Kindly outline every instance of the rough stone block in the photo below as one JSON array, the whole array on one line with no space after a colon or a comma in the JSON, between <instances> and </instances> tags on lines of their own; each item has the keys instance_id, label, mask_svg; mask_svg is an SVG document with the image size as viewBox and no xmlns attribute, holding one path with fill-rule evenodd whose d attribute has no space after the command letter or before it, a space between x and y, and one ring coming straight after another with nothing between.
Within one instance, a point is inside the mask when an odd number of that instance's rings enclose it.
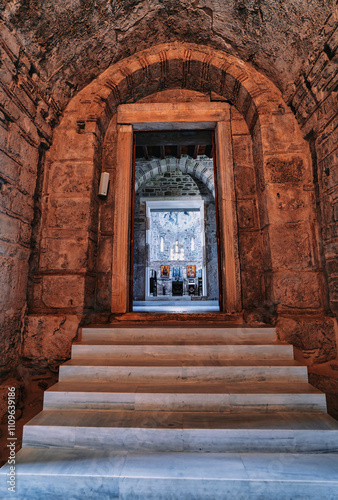
<instances>
[{"instance_id":1,"label":"rough stone block","mask_svg":"<svg viewBox=\"0 0 338 500\"><path fill-rule=\"evenodd\" d=\"M0 213L0 225L1 231L0 238L7 241L16 242L18 241L20 226L20 221L17 219L1 212Z\"/></svg>"},{"instance_id":2,"label":"rough stone block","mask_svg":"<svg viewBox=\"0 0 338 500\"><path fill-rule=\"evenodd\" d=\"M323 190L325 191L337 186L338 186L338 149L330 154L318 164L318 169L322 174Z\"/></svg>"},{"instance_id":3,"label":"rough stone block","mask_svg":"<svg viewBox=\"0 0 338 500\"><path fill-rule=\"evenodd\" d=\"M20 119L20 125L21 127L29 137L36 145L38 147L40 143L40 138L37 127L36 127L35 123L31 119L26 116L25 115L21 121ZM27 97L27 99L31 104L34 108L30 110L34 115L36 111L35 106Z\"/></svg>"},{"instance_id":4,"label":"rough stone block","mask_svg":"<svg viewBox=\"0 0 338 500\"><path fill-rule=\"evenodd\" d=\"M329 281L329 287L330 299L333 301L338 301L338 278L330 278Z\"/></svg>"},{"instance_id":5,"label":"rough stone block","mask_svg":"<svg viewBox=\"0 0 338 500\"><path fill-rule=\"evenodd\" d=\"M243 308L246 309L254 308L258 308L262 306L264 302L264 275L262 270L256 269L247 269L242 271L241 275L242 277L242 292Z\"/></svg>"},{"instance_id":6,"label":"rough stone block","mask_svg":"<svg viewBox=\"0 0 338 500\"><path fill-rule=\"evenodd\" d=\"M2 83L6 85L11 84L13 79L14 75L16 75L17 71L16 67L12 59L8 54L4 47L0 44L0 58L2 62L2 64L0 70L0 79Z\"/></svg>"},{"instance_id":7,"label":"rough stone block","mask_svg":"<svg viewBox=\"0 0 338 500\"><path fill-rule=\"evenodd\" d=\"M50 125L46 121L38 110L38 111L34 119L34 123L36 127L43 136L50 142L52 137L52 129Z\"/></svg>"},{"instance_id":8,"label":"rough stone block","mask_svg":"<svg viewBox=\"0 0 338 500\"><path fill-rule=\"evenodd\" d=\"M336 223L332 223L324 225L322 227L322 237L325 242L325 244L329 244L336 238L338 238L338 224Z\"/></svg>"},{"instance_id":9,"label":"rough stone block","mask_svg":"<svg viewBox=\"0 0 338 500\"><path fill-rule=\"evenodd\" d=\"M74 130L66 128L59 128L54 131L53 138L53 149L54 157L59 160L78 160L88 161L93 160L95 152L95 148L97 141L95 135L91 133L79 134Z\"/></svg>"},{"instance_id":10,"label":"rough stone block","mask_svg":"<svg viewBox=\"0 0 338 500\"><path fill-rule=\"evenodd\" d=\"M258 223L258 218L256 204L255 200L249 200L237 200L237 211L238 225L240 229L251 229L257 227Z\"/></svg>"},{"instance_id":11,"label":"rough stone block","mask_svg":"<svg viewBox=\"0 0 338 500\"><path fill-rule=\"evenodd\" d=\"M273 183L297 183L302 181L304 172L304 166L303 159L299 156L287 157L276 156L268 158L266 162L265 167L266 181Z\"/></svg>"},{"instance_id":12,"label":"rough stone block","mask_svg":"<svg viewBox=\"0 0 338 500\"><path fill-rule=\"evenodd\" d=\"M34 100L31 99L31 95L30 98L22 87L21 88L20 83L14 87L13 92L20 104L24 109L27 114L33 118L36 114L36 106ZM27 116L23 123L20 123L24 129L33 138L34 136L38 142L38 134L36 128L32 122L30 122Z\"/></svg>"},{"instance_id":13,"label":"rough stone block","mask_svg":"<svg viewBox=\"0 0 338 500\"><path fill-rule=\"evenodd\" d=\"M49 202L47 218L47 225L50 227L71 228L76 229L85 229L89 227L90 217L90 203L89 194L84 197L70 198L50 198Z\"/></svg>"},{"instance_id":14,"label":"rough stone block","mask_svg":"<svg viewBox=\"0 0 338 500\"><path fill-rule=\"evenodd\" d=\"M111 272L99 272L97 275L97 281L96 300L97 306L101 311L103 310L110 311L111 301L111 285L112 281Z\"/></svg>"},{"instance_id":15,"label":"rough stone block","mask_svg":"<svg viewBox=\"0 0 338 500\"><path fill-rule=\"evenodd\" d=\"M0 175L2 174L15 182L17 181L19 177L20 165L9 156L2 151L0 151Z\"/></svg>"},{"instance_id":16,"label":"rough stone block","mask_svg":"<svg viewBox=\"0 0 338 500\"><path fill-rule=\"evenodd\" d=\"M19 181L19 187L23 190L27 192L30 196L33 196L35 192L36 184L36 169L32 170L25 165L20 168Z\"/></svg>"},{"instance_id":17,"label":"rough stone block","mask_svg":"<svg viewBox=\"0 0 338 500\"><path fill-rule=\"evenodd\" d=\"M22 135L19 129L15 124L11 124L9 136L8 141L8 151L19 157L21 161L31 168L35 169L38 161L39 153L37 147L32 146Z\"/></svg>"},{"instance_id":18,"label":"rough stone block","mask_svg":"<svg viewBox=\"0 0 338 500\"><path fill-rule=\"evenodd\" d=\"M17 307L15 311L14 308L10 308L8 302L7 305L6 310L0 314L0 350L1 354L0 359L0 376L4 375L15 366L17 365L20 353L21 331L22 321L25 310L26 309Z\"/></svg>"},{"instance_id":19,"label":"rough stone block","mask_svg":"<svg viewBox=\"0 0 338 500\"><path fill-rule=\"evenodd\" d=\"M237 199L255 194L256 190L256 182L254 169L250 167L238 165L235 169L234 174L235 184Z\"/></svg>"},{"instance_id":20,"label":"rough stone block","mask_svg":"<svg viewBox=\"0 0 338 500\"><path fill-rule=\"evenodd\" d=\"M239 252L241 267L245 269L250 268L263 268L262 248L263 242L260 232L253 232L239 232Z\"/></svg>"},{"instance_id":21,"label":"rough stone block","mask_svg":"<svg viewBox=\"0 0 338 500\"><path fill-rule=\"evenodd\" d=\"M45 238L41 244L42 250L40 258L40 263L41 269L58 270L64 269L62 270L70 269L79 271L80 270L85 270L87 265L87 258L88 240L74 234L73 238L61 238L61 236L54 238Z\"/></svg>"},{"instance_id":22,"label":"rough stone block","mask_svg":"<svg viewBox=\"0 0 338 500\"><path fill-rule=\"evenodd\" d=\"M7 149L7 145L9 134L7 127L2 123L1 122L0 131L0 146L1 150L5 150Z\"/></svg>"},{"instance_id":23,"label":"rough stone block","mask_svg":"<svg viewBox=\"0 0 338 500\"><path fill-rule=\"evenodd\" d=\"M19 43L17 39L13 33L8 29L6 25L2 22L0 25L0 36L8 48L16 58L19 56L20 50L21 48Z\"/></svg>"},{"instance_id":24,"label":"rough stone block","mask_svg":"<svg viewBox=\"0 0 338 500\"><path fill-rule=\"evenodd\" d=\"M338 221L338 202L336 202L333 208L334 216L334 220L337 221Z\"/></svg>"},{"instance_id":25,"label":"rough stone block","mask_svg":"<svg viewBox=\"0 0 338 500\"><path fill-rule=\"evenodd\" d=\"M96 275L95 277L91 275L88 274L85 278L84 287L84 307L87 309L91 309L92 311L95 307L95 300L96 284L97 286L96 279Z\"/></svg>"},{"instance_id":26,"label":"rough stone block","mask_svg":"<svg viewBox=\"0 0 338 500\"><path fill-rule=\"evenodd\" d=\"M242 135L240 136L233 136L233 157L235 165L252 163L253 160L252 155L252 140L250 135Z\"/></svg>"},{"instance_id":27,"label":"rough stone block","mask_svg":"<svg viewBox=\"0 0 338 500\"><path fill-rule=\"evenodd\" d=\"M4 207L6 211L11 212L14 216L31 223L34 214L33 201L31 196L23 193L19 190L13 185L8 183L3 186L2 193L3 195L0 199L0 206Z\"/></svg>"},{"instance_id":28,"label":"rough stone block","mask_svg":"<svg viewBox=\"0 0 338 500\"><path fill-rule=\"evenodd\" d=\"M42 302L42 284L43 280L42 277L33 277L33 279L29 282L28 293L28 302L31 309L31 310L35 312L43 310L45 307L43 303Z\"/></svg>"},{"instance_id":29,"label":"rough stone block","mask_svg":"<svg viewBox=\"0 0 338 500\"><path fill-rule=\"evenodd\" d=\"M302 187L294 185L290 186L269 184L266 188L265 192L267 205L269 208L268 218L271 223L278 222L293 222L308 221L313 218L313 213L312 209L313 203L313 192L304 191Z\"/></svg>"},{"instance_id":30,"label":"rough stone block","mask_svg":"<svg viewBox=\"0 0 338 500\"><path fill-rule=\"evenodd\" d=\"M270 242L271 258L273 269L308 269L312 268L314 264L311 248L311 237L310 226L307 224L299 223L284 224L270 225L269 230Z\"/></svg>"},{"instance_id":31,"label":"rough stone block","mask_svg":"<svg viewBox=\"0 0 338 500\"><path fill-rule=\"evenodd\" d=\"M337 146L338 140L338 133L337 129L330 134L322 134L318 140L317 141L317 147L318 159L320 160L324 158L335 150Z\"/></svg>"},{"instance_id":32,"label":"rough stone block","mask_svg":"<svg viewBox=\"0 0 338 500\"><path fill-rule=\"evenodd\" d=\"M309 362L309 364L318 363L322 363L336 358L337 352L337 334L338 332L336 322L333 318L325 317L316 318L306 316L284 317L278 317L276 328L278 337L282 340L289 342L303 351L303 355Z\"/></svg>"},{"instance_id":33,"label":"rough stone block","mask_svg":"<svg viewBox=\"0 0 338 500\"><path fill-rule=\"evenodd\" d=\"M19 243L24 246L29 248L30 249L31 240L32 228L31 223L27 222L21 222L20 224Z\"/></svg>"},{"instance_id":34,"label":"rough stone block","mask_svg":"<svg viewBox=\"0 0 338 500\"><path fill-rule=\"evenodd\" d=\"M79 308L83 307L84 301L84 276L65 276L55 275L53 276L44 276L43 279L42 300L45 306L53 308Z\"/></svg>"},{"instance_id":35,"label":"rough stone block","mask_svg":"<svg viewBox=\"0 0 338 500\"><path fill-rule=\"evenodd\" d=\"M5 65L3 65L0 69L0 80L3 85L7 85L11 84L13 76L13 73L10 68L9 69L7 64ZM0 50L0 56L3 61L3 51Z\"/></svg>"},{"instance_id":36,"label":"rough stone block","mask_svg":"<svg viewBox=\"0 0 338 500\"><path fill-rule=\"evenodd\" d=\"M94 164L93 162L84 161L78 162L76 161L70 162L71 161L63 163L59 162L55 162L50 165L49 172L49 188L52 193L73 193L90 192L92 188Z\"/></svg>"},{"instance_id":37,"label":"rough stone block","mask_svg":"<svg viewBox=\"0 0 338 500\"><path fill-rule=\"evenodd\" d=\"M261 125L264 130L264 134L262 134L262 141L263 153L272 154L275 152L284 152L303 151L304 147L303 138L292 113L290 112L284 114L280 113L274 115L270 113L264 115L260 117Z\"/></svg>"},{"instance_id":38,"label":"rough stone block","mask_svg":"<svg viewBox=\"0 0 338 500\"><path fill-rule=\"evenodd\" d=\"M231 119L231 127L233 136L237 135L240 136L245 135L249 135L248 125L247 124L240 114L238 120L237 117Z\"/></svg>"},{"instance_id":39,"label":"rough stone block","mask_svg":"<svg viewBox=\"0 0 338 500\"><path fill-rule=\"evenodd\" d=\"M24 332L23 349L23 357L33 360L40 366L45 366L56 367L61 361L70 357L71 347L72 342L76 337L81 316L73 315L29 315L27 318Z\"/></svg>"},{"instance_id":40,"label":"rough stone block","mask_svg":"<svg viewBox=\"0 0 338 500\"><path fill-rule=\"evenodd\" d=\"M329 276L337 276L338 278L338 258L337 260L336 256L328 255L328 256L326 259L326 269Z\"/></svg>"},{"instance_id":41,"label":"rough stone block","mask_svg":"<svg viewBox=\"0 0 338 500\"><path fill-rule=\"evenodd\" d=\"M113 238L110 236L101 236L99 246L100 249L98 254L97 265L97 272L109 272L111 268L111 265L113 253Z\"/></svg>"},{"instance_id":42,"label":"rough stone block","mask_svg":"<svg viewBox=\"0 0 338 500\"><path fill-rule=\"evenodd\" d=\"M308 310L317 310L322 307L321 288L321 279L317 272L299 272L285 271L281 272L273 273L272 284L272 299L280 311L284 309L288 310L301 309L305 311Z\"/></svg>"},{"instance_id":43,"label":"rough stone block","mask_svg":"<svg viewBox=\"0 0 338 500\"><path fill-rule=\"evenodd\" d=\"M323 220L324 224L329 224L333 222L334 220L334 207L332 197L331 195L323 197L322 202L322 212Z\"/></svg>"},{"instance_id":44,"label":"rough stone block","mask_svg":"<svg viewBox=\"0 0 338 500\"><path fill-rule=\"evenodd\" d=\"M22 111L19 108L7 94L1 89L0 90L0 99L1 105L4 110L5 113L14 121L19 121L24 115Z\"/></svg>"},{"instance_id":45,"label":"rough stone block","mask_svg":"<svg viewBox=\"0 0 338 500\"><path fill-rule=\"evenodd\" d=\"M16 255L12 256L7 256L2 259L0 265L0 309L9 309L22 308L26 300L27 277L28 269L28 259L29 255L27 251L27 261L21 259L20 251L20 247Z\"/></svg>"}]
</instances>

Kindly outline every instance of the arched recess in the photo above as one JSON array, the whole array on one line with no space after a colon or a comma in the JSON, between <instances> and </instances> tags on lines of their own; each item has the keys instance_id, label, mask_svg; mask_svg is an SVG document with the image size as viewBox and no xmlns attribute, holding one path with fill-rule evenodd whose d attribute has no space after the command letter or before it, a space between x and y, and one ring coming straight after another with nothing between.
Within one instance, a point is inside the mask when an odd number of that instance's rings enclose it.
<instances>
[{"instance_id":1,"label":"arched recess","mask_svg":"<svg viewBox=\"0 0 338 500\"><path fill-rule=\"evenodd\" d=\"M265 77L249 65L228 54L203 46L191 44L174 43L156 46L136 54L112 66L74 97L65 110L63 118L54 133L53 144L48 154L43 192L43 203L38 270L35 276L32 310L45 311L82 312L96 307L109 312L112 292L111 263L114 259L112 241L114 237L114 208L119 204L119 193L114 191L114 178L119 167L116 157L116 109L119 104L136 101L148 95L170 88L183 88L221 96L236 107L245 119L252 137L254 159L259 188L260 218L264 243L265 277L268 303L275 305L278 311L319 311L323 308L322 275L319 265L310 160L307 143L303 139L291 110L286 105L278 89ZM98 177L101 169L111 171L112 189L106 202L100 204L97 195ZM120 129L120 146L123 142L123 129ZM67 182L61 178L68 170ZM132 149L125 138L125 147ZM98 232L101 240L97 249ZM296 213L294 206L302 207Z\"/></svg>"},{"instance_id":2,"label":"arched recess","mask_svg":"<svg viewBox=\"0 0 338 500\"><path fill-rule=\"evenodd\" d=\"M166 173L169 169L172 162L174 162L175 166L184 173L187 173L199 180L206 186L211 193L213 197L215 197L213 165L211 160L211 168L205 167L203 160L195 160L189 157L182 157L181 159L171 158L166 158L162 160L158 159L152 159L147 162L147 168L140 177L136 177L135 182L135 191L137 192L139 188L149 180L158 175Z\"/></svg>"}]
</instances>

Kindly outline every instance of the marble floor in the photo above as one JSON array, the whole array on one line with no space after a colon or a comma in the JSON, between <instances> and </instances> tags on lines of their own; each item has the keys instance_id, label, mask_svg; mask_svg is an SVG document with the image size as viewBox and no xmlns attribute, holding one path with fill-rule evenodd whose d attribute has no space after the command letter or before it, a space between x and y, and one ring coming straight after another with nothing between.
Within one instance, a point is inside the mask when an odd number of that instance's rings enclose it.
<instances>
[{"instance_id":1,"label":"marble floor","mask_svg":"<svg viewBox=\"0 0 338 500\"><path fill-rule=\"evenodd\" d=\"M211 300L212 301L204 300L196 300L196 301L183 297L183 300L163 300L163 298L159 298L159 300L154 299L147 301L133 301L133 311L138 312L157 312L180 313L186 312L187 313L193 313L216 312L220 311L219 301Z\"/></svg>"},{"instance_id":2,"label":"marble floor","mask_svg":"<svg viewBox=\"0 0 338 500\"><path fill-rule=\"evenodd\" d=\"M259 500L338 499L338 422L326 413L325 395L307 383L307 368L294 361L292 347L277 340L274 328L216 327L199 328L140 327L83 328L81 340L72 346L72 359L60 367L59 382L45 392L44 409L24 427L23 447L16 456L16 493L8 492L6 481L9 469L7 464L0 471L0 499L41 500L67 499L182 500L255 499Z\"/></svg>"}]
</instances>

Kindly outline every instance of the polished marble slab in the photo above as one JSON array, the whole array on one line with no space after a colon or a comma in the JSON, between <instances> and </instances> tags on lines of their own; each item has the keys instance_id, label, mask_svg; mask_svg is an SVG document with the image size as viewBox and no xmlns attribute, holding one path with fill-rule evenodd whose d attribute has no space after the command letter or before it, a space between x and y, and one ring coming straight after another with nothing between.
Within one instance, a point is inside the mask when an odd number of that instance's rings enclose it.
<instances>
[{"instance_id":1,"label":"polished marble slab","mask_svg":"<svg viewBox=\"0 0 338 500\"><path fill-rule=\"evenodd\" d=\"M265 359L293 360L293 347L290 345L205 345L144 345L140 346L124 345L88 345L80 343L72 345L72 360L91 357L90 358L108 359L126 362L132 362L167 361L179 360L204 362L211 361L238 360L267 360Z\"/></svg>"},{"instance_id":2,"label":"polished marble slab","mask_svg":"<svg viewBox=\"0 0 338 500\"><path fill-rule=\"evenodd\" d=\"M265 413L279 411L307 411L326 412L326 402L325 395L314 387L307 383L290 384L262 382L258 384L250 382L199 384L194 382L181 384L166 384L156 385L152 383L144 384L131 383L83 382L59 382L47 390L44 395L44 409L87 409L126 410L199 411L245 412L245 411Z\"/></svg>"},{"instance_id":3,"label":"polished marble slab","mask_svg":"<svg viewBox=\"0 0 338 500\"><path fill-rule=\"evenodd\" d=\"M67 361L61 365L62 368L75 367L102 367L106 368L111 367L116 367L120 369L127 367L136 367L140 369L144 369L155 368L165 369L168 367L209 367L214 368L221 367L235 367L246 368L254 370L263 367L297 367L304 371L307 367L292 359L261 359L257 357L250 359L236 359L231 358L225 359L208 359L202 360L198 358L194 360L176 359L171 357L159 360L155 359L145 360L141 358L140 360L127 359L122 362L109 357L90 357L80 357Z\"/></svg>"},{"instance_id":4,"label":"polished marble slab","mask_svg":"<svg viewBox=\"0 0 338 500\"><path fill-rule=\"evenodd\" d=\"M244 413L240 415L221 412L177 412L173 411L167 412L156 411L84 410L43 410L26 424L26 427L42 426L62 426L85 427L92 425L99 427L130 427L163 428L173 427L201 429L213 429L217 428L228 429L294 429L338 431L338 421L334 419L325 413L320 414L308 412L299 412L289 413L277 412L271 415L250 413Z\"/></svg>"},{"instance_id":5,"label":"polished marble slab","mask_svg":"<svg viewBox=\"0 0 338 500\"><path fill-rule=\"evenodd\" d=\"M200 453L174 452L170 453L150 452L118 452L110 450L35 448L24 448L18 453L17 474L17 490L15 494L7 492L5 480L0 481L0 498L4 500L12 498L23 500L49 500L60 499L75 500L88 498L93 499L148 500L152 499L175 500L218 500L227 498L267 500L306 499L315 499L322 498L334 500L338 495L338 454L256 453ZM5 467L0 470L0 478L4 479L9 467Z\"/></svg>"},{"instance_id":6,"label":"polished marble slab","mask_svg":"<svg viewBox=\"0 0 338 500\"><path fill-rule=\"evenodd\" d=\"M102 327L98 328L92 327L83 327L81 343L90 342L94 341L95 343L108 342L127 344L151 344L156 343L163 344L188 343L213 344L222 343L240 344L244 343L255 344L263 344L274 343L277 341L275 328L262 327L250 328L239 325L235 327L214 328L209 326L199 327L160 327L156 326L140 327Z\"/></svg>"},{"instance_id":7,"label":"polished marble slab","mask_svg":"<svg viewBox=\"0 0 338 500\"><path fill-rule=\"evenodd\" d=\"M76 381L72 382L62 381L55 384L45 391L45 397L57 392L68 393L107 393L114 392L118 393L127 392L147 392L156 393L162 390L168 393L187 393L192 391L197 394L224 394L228 393L241 394L323 394L322 392L307 382L299 382L286 384L282 382L266 382L263 384L258 384L249 381L241 382L214 383L190 384L162 384L152 383L150 384L122 382L103 382Z\"/></svg>"},{"instance_id":8,"label":"polished marble slab","mask_svg":"<svg viewBox=\"0 0 338 500\"><path fill-rule=\"evenodd\" d=\"M338 422L325 414L320 418L315 414L306 413L262 415L248 414L235 415L219 412L211 413L124 411L83 411L79 410L67 411L48 411L44 410L24 427L23 445L28 446L89 447L89 448L166 451L213 451L222 452L237 451L326 452L338 452Z\"/></svg>"},{"instance_id":9,"label":"polished marble slab","mask_svg":"<svg viewBox=\"0 0 338 500\"><path fill-rule=\"evenodd\" d=\"M307 382L307 370L305 366L299 365L295 362L281 362L264 360L258 365L241 365L232 363L225 366L210 365L202 366L162 366L115 366L110 362L98 364L96 360L72 360L60 366L59 381L80 381L123 382L127 381L135 383L147 382L166 383L184 383L193 381L197 383L254 381L258 383L267 382L278 382L282 381L286 383Z\"/></svg>"},{"instance_id":10,"label":"polished marble slab","mask_svg":"<svg viewBox=\"0 0 338 500\"><path fill-rule=\"evenodd\" d=\"M154 304L153 303L146 305L133 305L133 312L154 312L183 313L193 313L195 314L209 312L220 312L220 306L215 304L212 302L208 304L204 302L197 304L192 305L191 302L184 304L170 305L159 302L160 303Z\"/></svg>"}]
</instances>

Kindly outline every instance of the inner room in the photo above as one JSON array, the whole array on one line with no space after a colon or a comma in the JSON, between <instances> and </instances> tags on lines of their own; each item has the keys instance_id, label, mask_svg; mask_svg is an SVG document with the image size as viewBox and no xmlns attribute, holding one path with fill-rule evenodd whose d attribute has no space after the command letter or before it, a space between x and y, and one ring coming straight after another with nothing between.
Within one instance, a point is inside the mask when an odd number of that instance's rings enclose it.
<instances>
[{"instance_id":1,"label":"inner room","mask_svg":"<svg viewBox=\"0 0 338 500\"><path fill-rule=\"evenodd\" d=\"M136 132L135 137L135 179L133 253L133 311L168 311L176 312L219 311L219 282L215 193L213 147L213 130L173 130L169 131Z\"/></svg>"}]
</instances>

